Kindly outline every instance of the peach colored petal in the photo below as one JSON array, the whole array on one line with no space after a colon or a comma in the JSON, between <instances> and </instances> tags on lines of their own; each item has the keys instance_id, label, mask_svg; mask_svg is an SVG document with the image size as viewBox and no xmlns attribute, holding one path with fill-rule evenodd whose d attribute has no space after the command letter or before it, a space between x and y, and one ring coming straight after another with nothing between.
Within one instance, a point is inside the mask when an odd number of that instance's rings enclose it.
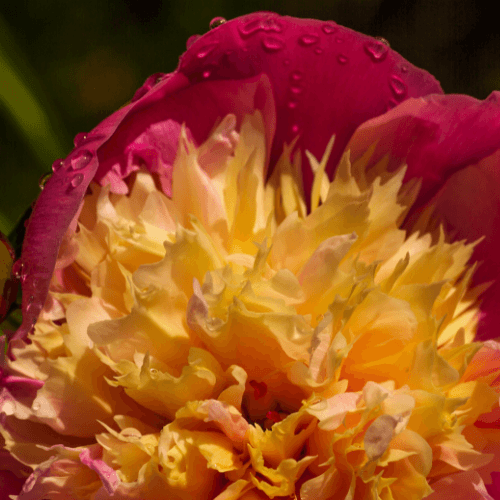
<instances>
[{"instance_id":1,"label":"peach colored petal","mask_svg":"<svg viewBox=\"0 0 500 500\"><path fill-rule=\"evenodd\" d=\"M357 405L361 398L361 395L356 393L345 393L336 395L324 401L315 404L305 409L306 412L316 417L319 421L319 428L326 430L334 430L340 426L347 413L356 410Z\"/></svg>"}]
</instances>

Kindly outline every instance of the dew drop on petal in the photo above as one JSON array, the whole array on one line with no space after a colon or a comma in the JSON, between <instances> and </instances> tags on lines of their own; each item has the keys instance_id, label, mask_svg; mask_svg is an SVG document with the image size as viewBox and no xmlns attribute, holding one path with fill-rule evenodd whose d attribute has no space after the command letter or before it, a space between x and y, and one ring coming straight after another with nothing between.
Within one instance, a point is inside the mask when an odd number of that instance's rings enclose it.
<instances>
[{"instance_id":1,"label":"dew drop on petal","mask_svg":"<svg viewBox=\"0 0 500 500\"><path fill-rule=\"evenodd\" d=\"M251 36L260 31L269 32L281 33L282 29L282 25L273 17L263 19L262 18L250 21L243 25L238 27L241 36L247 37Z\"/></svg>"},{"instance_id":2,"label":"dew drop on petal","mask_svg":"<svg viewBox=\"0 0 500 500\"><path fill-rule=\"evenodd\" d=\"M209 70L207 70L202 73L203 78L205 78L206 79L210 77L211 73Z\"/></svg>"},{"instance_id":3,"label":"dew drop on petal","mask_svg":"<svg viewBox=\"0 0 500 500\"><path fill-rule=\"evenodd\" d=\"M336 37L335 39L336 43L340 44L344 42L344 39L340 37Z\"/></svg>"},{"instance_id":4,"label":"dew drop on petal","mask_svg":"<svg viewBox=\"0 0 500 500\"><path fill-rule=\"evenodd\" d=\"M38 181L39 188L42 190L43 190L46 184L53 174L53 172L48 172L40 176L40 177Z\"/></svg>"},{"instance_id":5,"label":"dew drop on petal","mask_svg":"<svg viewBox=\"0 0 500 500\"><path fill-rule=\"evenodd\" d=\"M207 44L198 50L197 54L197 58L199 59L203 59L207 57L219 44L218 40L217 42L212 42Z\"/></svg>"},{"instance_id":6,"label":"dew drop on petal","mask_svg":"<svg viewBox=\"0 0 500 500\"><path fill-rule=\"evenodd\" d=\"M297 70L297 71L292 72L291 77L292 80L294 81L298 81L302 79L302 72Z\"/></svg>"},{"instance_id":7,"label":"dew drop on petal","mask_svg":"<svg viewBox=\"0 0 500 500\"><path fill-rule=\"evenodd\" d=\"M77 134L76 135L74 138L74 145L75 147L79 147L87 138L87 134L82 132Z\"/></svg>"},{"instance_id":8,"label":"dew drop on petal","mask_svg":"<svg viewBox=\"0 0 500 500\"><path fill-rule=\"evenodd\" d=\"M81 173L76 175L71 179L70 183L73 188L75 188L79 186L82 182L84 177Z\"/></svg>"},{"instance_id":9,"label":"dew drop on petal","mask_svg":"<svg viewBox=\"0 0 500 500\"><path fill-rule=\"evenodd\" d=\"M59 171L63 166L64 164L64 160L62 159L58 159L54 161L52 165L52 171L55 172Z\"/></svg>"},{"instance_id":10,"label":"dew drop on petal","mask_svg":"<svg viewBox=\"0 0 500 500\"><path fill-rule=\"evenodd\" d=\"M303 89L303 88L297 85L290 87L291 92L296 95L302 93Z\"/></svg>"},{"instance_id":11,"label":"dew drop on petal","mask_svg":"<svg viewBox=\"0 0 500 500\"><path fill-rule=\"evenodd\" d=\"M23 278L24 274L24 263L20 260L22 259L19 259L13 264L12 269L12 274L13 274L15 278L19 279Z\"/></svg>"},{"instance_id":12,"label":"dew drop on petal","mask_svg":"<svg viewBox=\"0 0 500 500\"><path fill-rule=\"evenodd\" d=\"M317 55L319 55L323 53L323 49L319 48L315 48L314 51Z\"/></svg>"},{"instance_id":13,"label":"dew drop on petal","mask_svg":"<svg viewBox=\"0 0 500 500\"><path fill-rule=\"evenodd\" d=\"M303 46L310 46L316 44L319 40L319 36L318 36L314 34L305 34L307 35L302 35L299 39L299 43Z\"/></svg>"},{"instance_id":14,"label":"dew drop on petal","mask_svg":"<svg viewBox=\"0 0 500 500\"><path fill-rule=\"evenodd\" d=\"M369 41L364 44L364 50L370 57L374 62L382 62L386 58L388 51L388 47L379 41Z\"/></svg>"},{"instance_id":15,"label":"dew drop on petal","mask_svg":"<svg viewBox=\"0 0 500 500\"><path fill-rule=\"evenodd\" d=\"M325 24L322 26L322 30L325 34L329 35L334 33L335 31L336 33L337 28L335 25L328 23L329 24Z\"/></svg>"},{"instance_id":16,"label":"dew drop on petal","mask_svg":"<svg viewBox=\"0 0 500 500\"><path fill-rule=\"evenodd\" d=\"M400 66L401 72L406 73L408 72L408 66L405 64L403 64Z\"/></svg>"},{"instance_id":17,"label":"dew drop on petal","mask_svg":"<svg viewBox=\"0 0 500 500\"><path fill-rule=\"evenodd\" d=\"M407 88L405 84L402 79L394 75L390 77L390 79L389 83L392 90L396 97L400 99L404 97L405 96L407 92Z\"/></svg>"},{"instance_id":18,"label":"dew drop on petal","mask_svg":"<svg viewBox=\"0 0 500 500\"><path fill-rule=\"evenodd\" d=\"M209 29L211 30L225 23L226 21L226 19L222 17L216 17L212 19L209 24Z\"/></svg>"},{"instance_id":19,"label":"dew drop on petal","mask_svg":"<svg viewBox=\"0 0 500 500\"><path fill-rule=\"evenodd\" d=\"M157 379L159 374L158 375L158 370L154 368L150 368L150 377L153 379Z\"/></svg>"},{"instance_id":20,"label":"dew drop on petal","mask_svg":"<svg viewBox=\"0 0 500 500\"><path fill-rule=\"evenodd\" d=\"M278 38L269 36L269 37L264 38L262 41L262 45L264 49L268 52L276 52L284 48L284 43L279 39Z\"/></svg>"},{"instance_id":21,"label":"dew drop on petal","mask_svg":"<svg viewBox=\"0 0 500 500\"><path fill-rule=\"evenodd\" d=\"M296 124L294 124L291 128L291 130L293 134L297 134L299 131L299 126Z\"/></svg>"},{"instance_id":22,"label":"dew drop on petal","mask_svg":"<svg viewBox=\"0 0 500 500\"><path fill-rule=\"evenodd\" d=\"M390 47L390 44L385 38L378 36L374 38L379 41L388 47Z\"/></svg>"},{"instance_id":23,"label":"dew drop on petal","mask_svg":"<svg viewBox=\"0 0 500 500\"><path fill-rule=\"evenodd\" d=\"M337 58L338 62L343 65L347 63L348 61L348 60L347 56L343 55L344 54L339 54Z\"/></svg>"},{"instance_id":24,"label":"dew drop on petal","mask_svg":"<svg viewBox=\"0 0 500 500\"><path fill-rule=\"evenodd\" d=\"M288 105L288 108L293 109L295 109L297 105L298 104L294 101L289 101L287 105Z\"/></svg>"},{"instance_id":25,"label":"dew drop on petal","mask_svg":"<svg viewBox=\"0 0 500 500\"><path fill-rule=\"evenodd\" d=\"M40 403L38 401L34 401L32 405L32 410L35 412L39 411L41 407Z\"/></svg>"},{"instance_id":26,"label":"dew drop on petal","mask_svg":"<svg viewBox=\"0 0 500 500\"><path fill-rule=\"evenodd\" d=\"M200 37L200 35L196 34L194 34L187 39L186 44L186 49L189 49Z\"/></svg>"},{"instance_id":27,"label":"dew drop on petal","mask_svg":"<svg viewBox=\"0 0 500 500\"><path fill-rule=\"evenodd\" d=\"M69 170L80 170L84 168L91 162L93 155L90 151L84 150L80 152L73 158L71 158L70 163Z\"/></svg>"}]
</instances>

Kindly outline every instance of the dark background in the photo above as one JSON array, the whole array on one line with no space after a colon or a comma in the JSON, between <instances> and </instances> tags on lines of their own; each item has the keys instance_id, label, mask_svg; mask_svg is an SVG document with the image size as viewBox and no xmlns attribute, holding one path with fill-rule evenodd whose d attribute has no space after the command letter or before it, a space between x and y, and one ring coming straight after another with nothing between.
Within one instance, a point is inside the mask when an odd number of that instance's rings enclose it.
<instances>
[{"instance_id":1,"label":"dark background","mask_svg":"<svg viewBox=\"0 0 500 500\"><path fill-rule=\"evenodd\" d=\"M413 0L396 2L384 0L291 0L286 1L224 0L201 1L117 0L110 2L91 0L71 2L67 0L27 0L0 7L0 230L7 233L39 192L38 177L50 170L51 162L71 151L73 138L78 132L87 131L131 98L134 92L151 73L174 71L189 35L206 33L211 18L222 16L229 19L257 10L266 10L294 16L331 20L366 34L385 37L393 48L414 64L434 73L446 93L465 93L483 100L492 90L500 88L500 32L497 18L482 0Z\"/></svg>"}]
</instances>

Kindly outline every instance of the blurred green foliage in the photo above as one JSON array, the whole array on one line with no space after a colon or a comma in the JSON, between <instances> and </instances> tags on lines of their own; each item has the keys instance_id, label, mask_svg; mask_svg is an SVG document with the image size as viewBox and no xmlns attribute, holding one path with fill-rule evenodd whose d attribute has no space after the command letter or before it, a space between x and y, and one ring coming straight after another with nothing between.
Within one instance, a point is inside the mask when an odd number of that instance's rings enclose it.
<instances>
[{"instance_id":1,"label":"blurred green foliage","mask_svg":"<svg viewBox=\"0 0 500 500\"><path fill-rule=\"evenodd\" d=\"M57 157L63 157L72 149L72 139L76 133L89 130L129 99L149 74L174 70L189 35L205 33L212 17L220 16L230 19L253 11L266 10L294 16L333 20L352 29L388 39L392 47L413 63L436 75L446 93L466 93L482 99L500 85L500 34L495 17L481 0L410 0L396 2L392 0L296 0L236 2L232 0L192 1L130 0L71 2L60 0L25 0L2 5L0 12L0 230L7 234L39 192L38 179Z\"/></svg>"}]
</instances>

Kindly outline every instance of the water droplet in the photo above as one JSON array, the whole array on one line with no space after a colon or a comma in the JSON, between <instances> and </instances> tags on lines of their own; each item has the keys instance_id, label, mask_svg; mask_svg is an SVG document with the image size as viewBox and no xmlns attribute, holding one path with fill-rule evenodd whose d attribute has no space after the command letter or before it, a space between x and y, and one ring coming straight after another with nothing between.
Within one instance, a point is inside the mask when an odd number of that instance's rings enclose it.
<instances>
[{"instance_id":1,"label":"water droplet","mask_svg":"<svg viewBox=\"0 0 500 500\"><path fill-rule=\"evenodd\" d=\"M211 73L209 70L205 70L207 71L204 71L202 75L204 79L205 78L206 79L210 77Z\"/></svg>"},{"instance_id":2,"label":"water droplet","mask_svg":"<svg viewBox=\"0 0 500 500\"><path fill-rule=\"evenodd\" d=\"M203 59L207 57L219 44L218 40L217 42L213 42L209 43L200 49L197 54L197 58L199 59Z\"/></svg>"},{"instance_id":3,"label":"water droplet","mask_svg":"<svg viewBox=\"0 0 500 500\"><path fill-rule=\"evenodd\" d=\"M378 41L369 41L364 44L365 53L366 52L374 62L379 62L383 61L386 57L388 52L388 47L382 43Z\"/></svg>"},{"instance_id":4,"label":"water droplet","mask_svg":"<svg viewBox=\"0 0 500 500\"><path fill-rule=\"evenodd\" d=\"M262 40L262 45L265 50L269 52L276 52L284 48L284 43L279 39L275 37L266 37L266 38Z\"/></svg>"},{"instance_id":5,"label":"water droplet","mask_svg":"<svg viewBox=\"0 0 500 500\"><path fill-rule=\"evenodd\" d=\"M379 41L388 47L390 47L390 44L385 38L378 36L374 38Z\"/></svg>"},{"instance_id":6,"label":"water droplet","mask_svg":"<svg viewBox=\"0 0 500 500\"><path fill-rule=\"evenodd\" d=\"M294 101L289 101L288 104L288 108L291 109L295 109L297 105L298 104Z\"/></svg>"},{"instance_id":7,"label":"water droplet","mask_svg":"<svg viewBox=\"0 0 500 500\"><path fill-rule=\"evenodd\" d=\"M85 141L87 138L87 134L82 132L77 134L76 135L74 138L74 145L75 147L79 147L83 141Z\"/></svg>"},{"instance_id":8,"label":"water droplet","mask_svg":"<svg viewBox=\"0 0 500 500\"><path fill-rule=\"evenodd\" d=\"M315 48L314 51L317 55L319 55L323 53L323 49L319 48Z\"/></svg>"},{"instance_id":9,"label":"water droplet","mask_svg":"<svg viewBox=\"0 0 500 500\"><path fill-rule=\"evenodd\" d=\"M75 136L74 141L75 148L76 147L80 147L86 144L87 143L95 141L101 139L105 137L103 134L98 134L90 132L91 133L79 133Z\"/></svg>"},{"instance_id":10,"label":"water droplet","mask_svg":"<svg viewBox=\"0 0 500 500\"><path fill-rule=\"evenodd\" d=\"M328 35L333 34L336 30L337 32L337 28L335 25L331 24L324 24L322 27L322 31L326 34Z\"/></svg>"},{"instance_id":11,"label":"water droplet","mask_svg":"<svg viewBox=\"0 0 500 500\"><path fill-rule=\"evenodd\" d=\"M71 186L74 188L78 187L82 182L84 178L83 174L79 173L72 178L70 182Z\"/></svg>"},{"instance_id":12,"label":"water droplet","mask_svg":"<svg viewBox=\"0 0 500 500\"><path fill-rule=\"evenodd\" d=\"M343 65L347 63L348 61L348 57L342 54L339 54L337 58L338 62Z\"/></svg>"},{"instance_id":13,"label":"water droplet","mask_svg":"<svg viewBox=\"0 0 500 500\"><path fill-rule=\"evenodd\" d=\"M154 368L150 368L150 377L153 379L157 379L159 375L158 370Z\"/></svg>"},{"instance_id":14,"label":"water droplet","mask_svg":"<svg viewBox=\"0 0 500 500\"><path fill-rule=\"evenodd\" d=\"M302 79L302 72L297 70L291 73L291 79L294 81L298 81Z\"/></svg>"},{"instance_id":15,"label":"water droplet","mask_svg":"<svg viewBox=\"0 0 500 500\"><path fill-rule=\"evenodd\" d=\"M408 72L408 66L405 64L403 64L400 66L401 72L406 73Z\"/></svg>"},{"instance_id":16,"label":"water droplet","mask_svg":"<svg viewBox=\"0 0 500 500\"><path fill-rule=\"evenodd\" d=\"M300 94L303 90L304 89L300 86L297 85L290 87L291 92L296 95Z\"/></svg>"},{"instance_id":17,"label":"water droplet","mask_svg":"<svg viewBox=\"0 0 500 500\"><path fill-rule=\"evenodd\" d=\"M64 164L64 160L62 159L58 159L54 161L52 165L52 171L55 172L59 171L63 166Z\"/></svg>"},{"instance_id":18,"label":"water droplet","mask_svg":"<svg viewBox=\"0 0 500 500\"><path fill-rule=\"evenodd\" d=\"M70 159L70 163L69 170L80 170L84 168L91 162L93 155L90 151L86 150L82 150L75 157Z\"/></svg>"},{"instance_id":19,"label":"water droplet","mask_svg":"<svg viewBox=\"0 0 500 500\"><path fill-rule=\"evenodd\" d=\"M299 43L304 46L310 46L316 44L319 40L319 36L312 34L305 34L307 35L302 35L299 39Z\"/></svg>"},{"instance_id":20,"label":"water droplet","mask_svg":"<svg viewBox=\"0 0 500 500\"><path fill-rule=\"evenodd\" d=\"M32 405L32 409L34 412L38 412L40 410L41 406L39 402L38 401L34 401Z\"/></svg>"},{"instance_id":21,"label":"water droplet","mask_svg":"<svg viewBox=\"0 0 500 500\"><path fill-rule=\"evenodd\" d=\"M189 49L200 37L200 35L196 34L194 34L187 39L186 44L186 49Z\"/></svg>"},{"instance_id":22,"label":"water droplet","mask_svg":"<svg viewBox=\"0 0 500 500\"><path fill-rule=\"evenodd\" d=\"M273 17L271 17L264 19L258 19L247 22L245 25L237 27L240 33L243 37L251 36L260 31L269 32L281 33L282 27L280 23Z\"/></svg>"},{"instance_id":23,"label":"water droplet","mask_svg":"<svg viewBox=\"0 0 500 500\"><path fill-rule=\"evenodd\" d=\"M225 23L226 21L226 19L222 17L216 17L212 19L209 24L209 29L211 30Z\"/></svg>"},{"instance_id":24,"label":"water droplet","mask_svg":"<svg viewBox=\"0 0 500 500\"><path fill-rule=\"evenodd\" d=\"M394 75L390 77L390 79L389 83L392 90L396 97L400 99L404 97L407 93L407 89L406 85L401 78L398 77Z\"/></svg>"},{"instance_id":25,"label":"water droplet","mask_svg":"<svg viewBox=\"0 0 500 500\"><path fill-rule=\"evenodd\" d=\"M39 178L38 183L40 189L43 190L46 184L53 174L53 172L49 172L44 174Z\"/></svg>"},{"instance_id":26,"label":"water droplet","mask_svg":"<svg viewBox=\"0 0 500 500\"><path fill-rule=\"evenodd\" d=\"M12 267L12 273L16 279L22 279L25 273L24 270L24 264L20 259L15 262L14 263Z\"/></svg>"},{"instance_id":27,"label":"water droplet","mask_svg":"<svg viewBox=\"0 0 500 500\"><path fill-rule=\"evenodd\" d=\"M155 85L159 84L162 80L164 78L160 76L156 78L155 81Z\"/></svg>"},{"instance_id":28,"label":"water droplet","mask_svg":"<svg viewBox=\"0 0 500 500\"><path fill-rule=\"evenodd\" d=\"M290 65L290 61L289 59L285 59L283 62L284 66L288 66Z\"/></svg>"},{"instance_id":29,"label":"water droplet","mask_svg":"<svg viewBox=\"0 0 500 500\"><path fill-rule=\"evenodd\" d=\"M340 37L336 37L335 39L336 43L340 44L344 42L344 39Z\"/></svg>"},{"instance_id":30,"label":"water droplet","mask_svg":"<svg viewBox=\"0 0 500 500\"><path fill-rule=\"evenodd\" d=\"M296 124L294 124L291 128L291 130L293 134L297 134L299 131L299 126Z\"/></svg>"}]
</instances>

